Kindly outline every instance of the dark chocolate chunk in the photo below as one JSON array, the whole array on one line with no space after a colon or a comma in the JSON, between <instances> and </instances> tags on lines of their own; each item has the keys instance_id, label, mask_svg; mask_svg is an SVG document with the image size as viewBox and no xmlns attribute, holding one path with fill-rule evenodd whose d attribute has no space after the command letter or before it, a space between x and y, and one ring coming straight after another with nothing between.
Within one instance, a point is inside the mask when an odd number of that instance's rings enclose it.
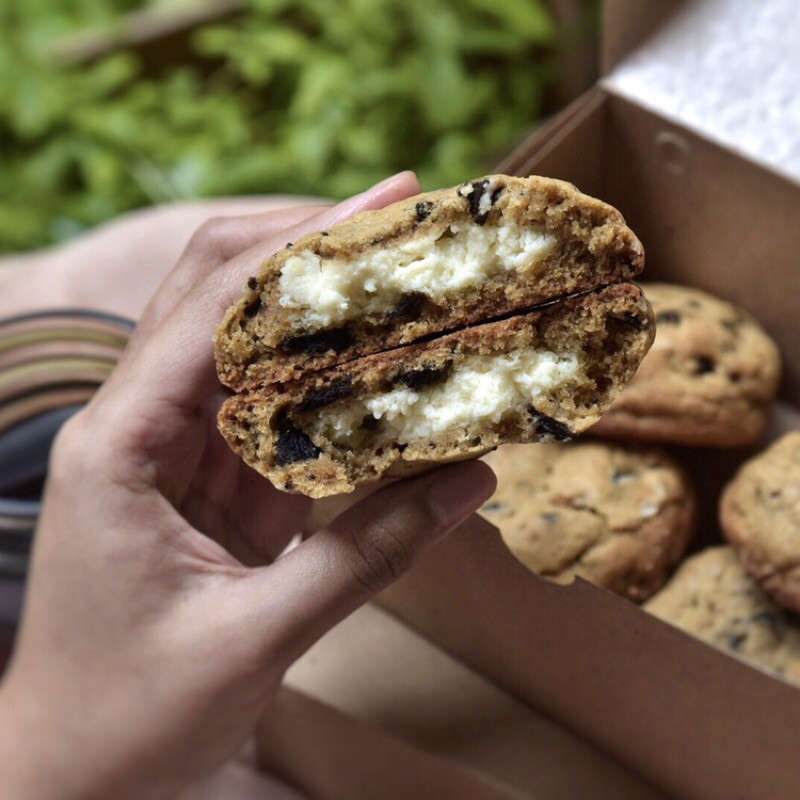
<instances>
[{"instance_id":1,"label":"dark chocolate chunk","mask_svg":"<svg viewBox=\"0 0 800 800\"><path fill-rule=\"evenodd\" d=\"M702 375L714 372L715 368L715 363L712 358L705 356L697 356L695 359L694 375Z\"/></svg>"},{"instance_id":2,"label":"dark chocolate chunk","mask_svg":"<svg viewBox=\"0 0 800 800\"><path fill-rule=\"evenodd\" d=\"M626 312L621 316L613 316L609 317L610 320L614 320L630 327L637 331L643 330L645 326L645 321L635 314L631 312Z\"/></svg>"},{"instance_id":3,"label":"dark chocolate chunk","mask_svg":"<svg viewBox=\"0 0 800 800\"><path fill-rule=\"evenodd\" d=\"M608 375L593 375L596 390L601 394L606 394L613 384L613 381ZM595 404L598 402L595 398Z\"/></svg>"},{"instance_id":4,"label":"dark chocolate chunk","mask_svg":"<svg viewBox=\"0 0 800 800\"><path fill-rule=\"evenodd\" d=\"M731 319L722 320L720 324L732 333L736 334L741 326L747 321L747 316L739 310L735 318Z\"/></svg>"},{"instance_id":5,"label":"dark chocolate chunk","mask_svg":"<svg viewBox=\"0 0 800 800\"><path fill-rule=\"evenodd\" d=\"M751 623L767 625L773 635L779 635L782 627L781 619L779 617L779 612L774 613L766 612L760 612L749 619Z\"/></svg>"},{"instance_id":6,"label":"dark chocolate chunk","mask_svg":"<svg viewBox=\"0 0 800 800\"><path fill-rule=\"evenodd\" d=\"M331 351L339 353L345 351L355 344L355 339L352 333L347 327L334 329L322 330L315 333L297 335L285 338L279 345L280 349L292 354L316 355Z\"/></svg>"},{"instance_id":7,"label":"dark chocolate chunk","mask_svg":"<svg viewBox=\"0 0 800 800\"><path fill-rule=\"evenodd\" d=\"M261 308L262 302L260 296L251 303L244 308L244 313L246 317L251 318L255 317L258 313Z\"/></svg>"},{"instance_id":8,"label":"dark chocolate chunk","mask_svg":"<svg viewBox=\"0 0 800 800\"><path fill-rule=\"evenodd\" d=\"M537 423L537 433L541 436L551 437L557 441L569 441L573 436L573 432L563 423L540 412L531 406L528 410L531 415Z\"/></svg>"},{"instance_id":9,"label":"dark chocolate chunk","mask_svg":"<svg viewBox=\"0 0 800 800\"><path fill-rule=\"evenodd\" d=\"M481 212L480 208L482 199L489 181L487 179L479 181L474 181L469 184L473 189L466 197L469 207L469 211L472 216L475 223L479 225L483 225L488 217L489 211Z\"/></svg>"},{"instance_id":10,"label":"dark chocolate chunk","mask_svg":"<svg viewBox=\"0 0 800 800\"><path fill-rule=\"evenodd\" d=\"M282 466L318 458L322 451L315 445L308 435L296 428L288 418L284 418L279 424L276 452L276 466Z\"/></svg>"},{"instance_id":11,"label":"dark chocolate chunk","mask_svg":"<svg viewBox=\"0 0 800 800\"><path fill-rule=\"evenodd\" d=\"M484 505L481 510L487 512L492 512L501 510L503 508L503 504L498 501L494 501Z\"/></svg>"},{"instance_id":12,"label":"dark chocolate chunk","mask_svg":"<svg viewBox=\"0 0 800 800\"><path fill-rule=\"evenodd\" d=\"M409 292L401 295L395 307L387 316L391 319L396 319L400 318L413 319L419 317L428 299L424 293L420 292Z\"/></svg>"},{"instance_id":13,"label":"dark chocolate chunk","mask_svg":"<svg viewBox=\"0 0 800 800\"><path fill-rule=\"evenodd\" d=\"M668 310L669 311L663 311L657 314L655 318L657 323L676 324L680 322L682 318L680 312Z\"/></svg>"},{"instance_id":14,"label":"dark chocolate chunk","mask_svg":"<svg viewBox=\"0 0 800 800\"><path fill-rule=\"evenodd\" d=\"M302 412L314 410L331 404L339 400L353 396L352 383L351 378L347 376L320 388L309 391L297 407L298 411Z\"/></svg>"},{"instance_id":15,"label":"dark chocolate chunk","mask_svg":"<svg viewBox=\"0 0 800 800\"><path fill-rule=\"evenodd\" d=\"M256 277L252 276L248 278L247 287L251 290L255 290L258 285L258 281Z\"/></svg>"},{"instance_id":16,"label":"dark chocolate chunk","mask_svg":"<svg viewBox=\"0 0 800 800\"><path fill-rule=\"evenodd\" d=\"M360 427L365 430L369 431L373 431L377 429L380 425L380 420L368 413L364 418L361 423Z\"/></svg>"},{"instance_id":17,"label":"dark chocolate chunk","mask_svg":"<svg viewBox=\"0 0 800 800\"><path fill-rule=\"evenodd\" d=\"M452 366L452 362L448 362L442 367L424 367L420 369L399 373L394 379L393 383L400 383L410 389L417 391L442 381L446 379Z\"/></svg>"},{"instance_id":18,"label":"dark chocolate chunk","mask_svg":"<svg viewBox=\"0 0 800 800\"><path fill-rule=\"evenodd\" d=\"M286 481L284 485L284 489L287 491L291 491L294 487L294 482L291 478Z\"/></svg>"},{"instance_id":19,"label":"dark chocolate chunk","mask_svg":"<svg viewBox=\"0 0 800 800\"><path fill-rule=\"evenodd\" d=\"M293 245L293 243L291 242L287 242L285 249L288 249L292 247Z\"/></svg>"},{"instance_id":20,"label":"dark chocolate chunk","mask_svg":"<svg viewBox=\"0 0 800 800\"><path fill-rule=\"evenodd\" d=\"M742 643L747 639L747 633L741 634L725 633L724 636L727 645L731 648L738 651Z\"/></svg>"},{"instance_id":21,"label":"dark chocolate chunk","mask_svg":"<svg viewBox=\"0 0 800 800\"><path fill-rule=\"evenodd\" d=\"M487 220L491 210L506 187L499 187L492 192L488 209L482 212L480 210L481 200L485 192L488 181L477 181L472 184L475 191L470 195L470 211L476 224L483 225ZM472 197L476 198L473 205Z\"/></svg>"},{"instance_id":22,"label":"dark chocolate chunk","mask_svg":"<svg viewBox=\"0 0 800 800\"><path fill-rule=\"evenodd\" d=\"M433 208L433 202L429 201L420 201L415 205L416 217L416 222L422 222L430 216Z\"/></svg>"}]
</instances>

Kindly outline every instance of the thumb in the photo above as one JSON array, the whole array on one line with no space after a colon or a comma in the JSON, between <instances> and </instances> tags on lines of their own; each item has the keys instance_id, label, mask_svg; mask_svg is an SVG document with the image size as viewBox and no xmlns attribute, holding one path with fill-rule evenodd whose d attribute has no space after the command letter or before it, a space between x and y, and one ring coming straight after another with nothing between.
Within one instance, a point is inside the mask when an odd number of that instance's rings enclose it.
<instances>
[{"instance_id":1,"label":"thumb","mask_svg":"<svg viewBox=\"0 0 800 800\"><path fill-rule=\"evenodd\" d=\"M253 571L241 585L246 596L237 605L254 615L251 630L264 630L263 648L288 666L331 628L409 570L420 553L465 520L494 493L496 482L491 469L479 460L445 466L420 477L393 483L362 500L272 565Z\"/></svg>"}]
</instances>

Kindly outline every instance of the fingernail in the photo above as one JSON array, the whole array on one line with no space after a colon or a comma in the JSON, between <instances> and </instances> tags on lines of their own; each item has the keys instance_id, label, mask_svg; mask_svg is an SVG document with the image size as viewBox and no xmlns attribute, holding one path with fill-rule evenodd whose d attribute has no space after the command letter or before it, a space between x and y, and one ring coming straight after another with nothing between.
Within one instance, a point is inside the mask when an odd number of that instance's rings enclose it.
<instances>
[{"instance_id":1,"label":"fingernail","mask_svg":"<svg viewBox=\"0 0 800 800\"><path fill-rule=\"evenodd\" d=\"M385 179L364 192L363 192L361 196L369 194L375 193L397 182L406 176L410 176L416 179L416 174L410 170L404 170L393 175Z\"/></svg>"},{"instance_id":2,"label":"fingernail","mask_svg":"<svg viewBox=\"0 0 800 800\"><path fill-rule=\"evenodd\" d=\"M451 527L458 524L479 508L495 492L496 480L490 468L481 462L475 461L445 467L438 471L435 479L428 491L428 499L431 507L439 520L444 526Z\"/></svg>"},{"instance_id":3,"label":"fingernail","mask_svg":"<svg viewBox=\"0 0 800 800\"><path fill-rule=\"evenodd\" d=\"M346 217L363 204L399 181L405 176L410 175L416 177L412 171L405 171L396 174L389 177L367 190L340 203L334 208L335 212L336 221Z\"/></svg>"}]
</instances>

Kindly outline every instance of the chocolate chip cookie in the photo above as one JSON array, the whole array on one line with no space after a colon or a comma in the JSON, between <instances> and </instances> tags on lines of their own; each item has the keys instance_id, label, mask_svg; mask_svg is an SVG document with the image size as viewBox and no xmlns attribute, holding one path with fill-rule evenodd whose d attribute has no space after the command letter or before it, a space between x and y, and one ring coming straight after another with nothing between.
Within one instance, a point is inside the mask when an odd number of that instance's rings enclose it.
<instances>
[{"instance_id":1,"label":"chocolate chip cookie","mask_svg":"<svg viewBox=\"0 0 800 800\"><path fill-rule=\"evenodd\" d=\"M778 604L800 613L800 432L792 432L785 435L760 455L745 463L724 492L720 506L720 514L724 535L735 548L744 567Z\"/></svg>"},{"instance_id":2,"label":"chocolate chip cookie","mask_svg":"<svg viewBox=\"0 0 800 800\"><path fill-rule=\"evenodd\" d=\"M299 378L306 373L412 342L421 338L502 317L560 297L632 279L643 269L643 248L616 209L583 194L566 182L536 177L526 178L492 175L452 188L416 196L380 210L364 212L330 229L292 243L266 261L259 275L249 278L243 299L229 310L215 340L219 379L235 390Z\"/></svg>"},{"instance_id":3,"label":"chocolate chip cookie","mask_svg":"<svg viewBox=\"0 0 800 800\"><path fill-rule=\"evenodd\" d=\"M628 381L650 345L652 327L649 307L638 286L617 284L495 322L470 327L425 342L366 356L280 386L243 391L226 401L219 414L219 427L231 447L278 488L317 497L352 491L355 486L388 475L410 474L433 464L476 457L505 442L566 440L594 423Z\"/></svg>"},{"instance_id":4,"label":"chocolate chip cookie","mask_svg":"<svg viewBox=\"0 0 800 800\"><path fill-rule=\"evenodd\" d=\"M662 587L675 564L683 556L692 532L695 499L680 468L658 449L592 441L569 444L507 445L484 457L497 474L498 490L479 512L499 529L508 547L518 559L536 573L560 583L569 583L577 576L640 603Z\"/></svg>"},{"instance_id":5,"label":"chocolate chip cookie","mask_svg":"<svg viewBox=\"0 0 800 800\"><path fill-rule=\"evenodd\" d=\"M800 621L774 603L741 565L733 549L727 546L717 546L705 550L689 559L681 566L667 586L644 605L646 610L658 617L713 645L779 674L794 682L800 682Z\"/></svg>"},{"instance_id":6,"label":"chocolate chip cookie","mask_svg":"<svg viewBox=\"0 0 800 800\"><path fill-rule=\"evenodd\" d=\"M752 444L761 437L779 382L781 365L778 349L758 323L745 311L696 289L664 284L644 284L643 288L654 309L657 331L654 344L631 383L591 433L599 436L690 445L729 447Z\"/></svg>"}]
</instances>

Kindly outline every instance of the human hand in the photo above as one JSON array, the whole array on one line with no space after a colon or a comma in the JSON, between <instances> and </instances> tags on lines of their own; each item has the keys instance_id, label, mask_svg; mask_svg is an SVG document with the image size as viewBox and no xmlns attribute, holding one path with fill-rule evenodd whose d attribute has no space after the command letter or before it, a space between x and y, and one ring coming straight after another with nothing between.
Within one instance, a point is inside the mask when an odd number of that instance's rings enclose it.
<instances>
[{"instance_id":1,"label":"human hand","mask_svg":"<svg viewBox=\"0 0 800 800\"><path fill-rule=\"evenodd\" d=\"M65 426L56 443L35 550L21 633L8 677L0 690L0 750L6 787L27 800L58 798L156 798L173 796L229 759L251 733L289 665L328 629L409 568L418 553L472 513L494 490L489 468L478 462L458 464L377 490L293 550L275 560L310 512L308 498L281 494L232 454L215 428L215 414L224 396L216 378L212 355L212 334L224 311L267 256L308 232L325 228L361 210L380 207L419 191L414 177L404 173L347 202L312 216L307 208L210 223L194 239L145 312L121 363L88 407Z\"/></svg>"}]
</instances>

